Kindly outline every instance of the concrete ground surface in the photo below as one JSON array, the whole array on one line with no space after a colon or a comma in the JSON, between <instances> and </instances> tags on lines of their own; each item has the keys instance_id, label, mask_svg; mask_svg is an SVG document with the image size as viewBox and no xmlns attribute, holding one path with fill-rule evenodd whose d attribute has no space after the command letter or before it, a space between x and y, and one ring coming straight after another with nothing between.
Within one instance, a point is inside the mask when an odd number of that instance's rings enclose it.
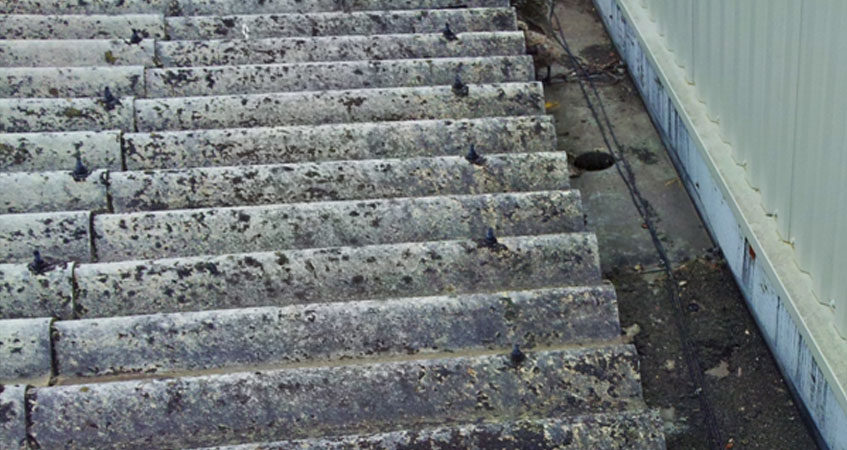
<instances>
[{"instance_id":1,"label":"concrete ground surface","mask_svg":"<svg viewBox=\"0 0 847 450\"><path fill-rule=\"evenodd\" d=\"M625 155L637 176L637 186L649 204L654 223L674 266L690 336L704 374L706 391L722 437L721 448L814 449L815 443L718 250L715 247L681 183L635 87L629 79L590 0L559 0L554 8L572 50L592 73ZM598 235L604 274L617 288L622 326L629 332L640 354L645 398L649 406L661 409L669 448L693 449L710 448L700 404L681 352L682 345L665 279L655 248L616 169L609 169L573 174L572 185L581 191L589 228ZM575 77L562 65L553 67L553 81L545 86L549 114L555 116L559 148L573 156L606 148Z\"/></svg>"}]
</instances>

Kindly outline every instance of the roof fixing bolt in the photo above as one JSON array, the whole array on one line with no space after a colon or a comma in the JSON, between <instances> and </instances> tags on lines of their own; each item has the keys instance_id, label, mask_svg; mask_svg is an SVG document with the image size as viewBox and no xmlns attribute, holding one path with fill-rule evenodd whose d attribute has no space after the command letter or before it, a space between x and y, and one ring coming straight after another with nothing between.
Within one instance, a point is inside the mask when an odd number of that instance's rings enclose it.
<instances>
[{"instance_id":1,"label":"roof fixing bolt","mask_svg":"<svg viewBox=\"0 0 847 450\"><path fill-rule=\"evenodd\" d=\"M452 91L456 96L461 97L465 97L469 95L469 89L468 85L464 84L459 74L457 74L452 85Z\"/></svg>"},{"instance_id":2,"label":"roof fixing bolt","mask_svg":"<svg viewBox=\"0 0 847 450\"><path fill-rule=\"evenodd\" d=\"M105 109L109 111L113 110L116 106L121 104L121 101L113 95L109 87L107 85L104 89L104 101Z\"/></svg>"},{"instance_id":3,"label":"roof fixing bolt","mask_svg":"<svg viewBox=\"0 0 847 450\"><path fill-rule=\"evenodd\" d=\"M483 157L475 151L475 145L472 143L468 152L465 156L465 159L470 163L476 165L483 165L485 161L484 157Z\"/></svg>"},{"instance_id":4,"label":"roof fixing bolt","mask_svg":"<svg viewBox=\"0 0 847 450\"><path fill-rule=\"evenodd\" d=\"M132 29L132 33L131 37L129 41L129 44L136 45L142 42L143 38L137 29Z\"/></svg>"},{"instance_id":5,"label":"roof fixing bolt","mask_svg":"<svg viewBox=\"0 0 847 450\"><path fill-rule=\"evenodd\" d=\"M522 364L526 360L526 356L520 349L518 344L514 344L513 348L510 354L510 359L512 366L516 368Z\"/></svg>"},{"instance_id":6,"label":"roof fixing bolt","mask_svg":"<svg viewBox=\"0 0 847 450\"><path fill-rule=\"evenodd\" d=\"M445 23L445 27L442 31L443 37L448 41L453 41L458 40L458 36L452 31L449 25L449 23Z\"/></svg>"},{"instance_id":7,"label":"roof fixing bolt","mask_svg":"<svg viewBox=\"0 0 847 450\"><path fill-rule=\"evenodd\" d=\"M32 262L28 266L29 269L36 274L43 274L49 268L49 264L43 260L39 251L36 250L32 252L34 257Z\"/></svg>"},{"instance_id":8,"label":"roof fixing bolt","mask_svg":"<svg viewBox=\"0 0 847 450\"><path fill-rule=\"evenodd\" d=\"M75 155L76 161L75 167L71 174L72 178L77 182L85 180L90 174L90 172L87 167L83 164L79 150L78 149Z\"/></svg>"},{"instance_id":9,"label":"roof fixing bolt","mask_svg":"<svg viewBox=\"0 0 847 450\"><path fill-rule=\"evenodd\" d=\"M498 241L494 233L494 232L493 228L489 227L487 231L486 236L484 242L486 246L492 247L499 243L498 242Z\"/></svg>"}]
</instances>

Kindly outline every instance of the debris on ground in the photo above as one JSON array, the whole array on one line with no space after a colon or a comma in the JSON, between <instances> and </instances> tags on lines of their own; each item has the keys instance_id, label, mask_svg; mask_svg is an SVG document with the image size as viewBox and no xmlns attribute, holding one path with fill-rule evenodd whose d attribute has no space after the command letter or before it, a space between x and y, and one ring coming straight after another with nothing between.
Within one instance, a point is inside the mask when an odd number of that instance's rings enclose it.
<instances>
[{"instance_id":1,"label":"debris on ground","mask_svg":"<svg viewBox=\"0 0 847 450\"><path fill-rule=\"evenodd\" d=\"M755 330L755 324L725 262L717 259L694 258L685 262L685 268L674 270L675 278L688 281L687 290L701 307L695 312L685 308L685 317L705 378L707 392L724 436L734 438L734 448L777 449L815 449L816 445L800 417L799 412L763 339ZM664 421L668 449L707 449L708 442L700 413L700 403L692 393L694 389L684 363L675 364L682 354L678 333L674 325L674 309L670 308L666 289L653 290L648 283L650 274L661 287L667 278L663 273L648 274L633 272L628 268L608 274L618 293L621 322L625 330L637 330L632 339L640 355L645 399L649 406L659 408Z\"/></svg>"},{"instance_id":2,"label":"debris on ground","mask_svg":"<svg viewBox=\"0 0 847 450\"><path fill-rule=\"evenodd\" d=\"M721 379L726 377L730 375L729 368L729 364L725 361L720 361L718 365L710 369L705 371L705 374L716 378Z\"/></svg>"}]
</instances>

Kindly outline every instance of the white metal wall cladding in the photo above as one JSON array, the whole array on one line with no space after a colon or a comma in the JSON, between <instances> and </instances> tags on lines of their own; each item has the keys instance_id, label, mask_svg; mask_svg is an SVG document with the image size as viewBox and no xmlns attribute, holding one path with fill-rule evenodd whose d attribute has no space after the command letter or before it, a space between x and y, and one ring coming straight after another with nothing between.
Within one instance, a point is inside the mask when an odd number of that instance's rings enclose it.
<instances>
[{"instance_id":1,"label":"white metal wall cladding","mask_svg":"<svg viewBox=\"0 0 847 450\"><path fill-rule=\"evenodd\" d=\"M794 244L797 266L810 275L819 301L835 305L841 334L847 336L847 169L847 26L847 0L817 0L813 2L798 0L627 0L647 9L666 45L708 109L710 118L719 124L723 140L732 146L737 163L745 167L749 184L762 193L764 211L773 217L784 240Z\"/></svg>"}]
</instances>

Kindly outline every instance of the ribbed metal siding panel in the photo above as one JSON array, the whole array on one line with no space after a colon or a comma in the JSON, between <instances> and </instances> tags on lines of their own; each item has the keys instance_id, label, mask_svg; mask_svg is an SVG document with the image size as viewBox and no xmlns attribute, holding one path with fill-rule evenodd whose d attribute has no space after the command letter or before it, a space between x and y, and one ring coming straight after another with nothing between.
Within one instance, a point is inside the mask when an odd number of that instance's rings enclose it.
<instances>
[{"instance_id":1,"label":"ribbed metal siding panel","mask_svg":"<svg viewBox=\"0 0 847 450\"><path fill-rule=\"evenodd\" d=\"M830 295L836 301L836 325L841 335L847 339L847 299L845 299L845 293L847 293L847 276L843 275L843 270L847 253L847 212L847 190L842 186L838 192L840 209L838 213L837 227L837 231L833 238L833 247L836 257L831 268L834 273L834 281ZM842 170L844 167L842 160Z\"/></svg>"},{"instance_id":2,"label":"ribbed metal siding panel","mask_svg":"<svg viewBox=\"0 0 847 450\"><path fill-rule=\"evenodd\" d=\"M801 9L800 2L793 0L757 0L755 16L763 20L757 20L755 40L759 58L754 64L758 71L754 81L754 100L756 104L754 112L758 117L754 124L760 127L754 130L757 136L750 150L755 155L746 168L752 186L761 190L764 210L774 216L783 239L789 240L789 220L791 212L791 192L795 151L794 140L799 68L797 61L799 54L800 20Z\"/></svg>"},{"instance_id":3,"label":"ribbed metal siding panel","mask_svg":"<svg viewBox=\"0 0 847 450\"><path fill-rule=\"evenodd\" d=\"M691 68L693 40L692 25L693 16L692 12L693 4L693 0L677 0L669 2L670 6L669 17L672 22L669 27L669 32L668 41L675 43L672 49L676 58L675 63L686 70L686 80L693 83L693 73Z\"/></svg>"},{"instance_id":4,"label":"ribbed metal siding panel","mask_svg":"<svg viewBox=\"0 0 847 450\"><path fill-rule=\"evenodd\" d=\"M693 50L695 33L693 33L693 16L694 0L639 0L640 6L648 8L651 20L657 23L660 36L664 37L670 51L674 53L675 58L674 62L679 66L685 68L689 83L693 83Z\"/></svg>"},{"instance_id":5,"label":"ribbed metal siding panel","mask_svg":"<svg viewBox=\"0 0 847 450\"><path fill-rule=\"evenodd\" d=\"M734 144L731 139L737 119L737 111L733 109L734 95L737 78L737 36L739 23L736 19L737 3L730 1L720 1L720 14L717 19L721 30L720 35L720 55L718 59L720 70L718 78L712 82L717 84L718 97L715 107L718 111L721 135L722 140L730 145Z\"/></svg>"},{"instance_id":6,"label":"ribbed metal siding panel","mask_svg":"<svg viewBox=\"0 0 847 450\"><path fill-rule=\"evenodd\" d=\"M684 68L688 81L694 83L699 99L705 103L710 119L718 123L722 140L733 147L735 161L746 169L747 182L762 193L762 208L775 219L782 238L795 244L797 267L810 274L819 301L837 305L842 336L847 334L847 277L840 274L847 261L847 217L847 76L847 29L839 25L847 22L847 3L842 0L822 0L804 5L801 0L637 0L646 8L678 65Z\"/></svg>"},{"instance_id":7,"label":"ribbed metal siding panel","mask_svg":"<svg viewBox=\"0 0 847 450\"><path fill-rule=\"evenodd\" d=\"M842 281L843 275L833 272L836 266L841 272L847 259L843 252L836 255L835 236L846 231L837 228L840 211L845 208L841 195L847 187L845 164L845 129L847 125L847 80L843 75L847 66L847 32L842 25L847 15L847 4L842 0L822 0L813 4L803 5L800 46L800 81L798 88L797 132L795 144L796 154L794 161L795 179L792 192L789 232L795 244L796 254L801 267L810 273L816 292L823 301L836 300L840 306L847 307ZM841 284L843 289L836 289L836 283Z\"/></svg>"}]
</instances>

